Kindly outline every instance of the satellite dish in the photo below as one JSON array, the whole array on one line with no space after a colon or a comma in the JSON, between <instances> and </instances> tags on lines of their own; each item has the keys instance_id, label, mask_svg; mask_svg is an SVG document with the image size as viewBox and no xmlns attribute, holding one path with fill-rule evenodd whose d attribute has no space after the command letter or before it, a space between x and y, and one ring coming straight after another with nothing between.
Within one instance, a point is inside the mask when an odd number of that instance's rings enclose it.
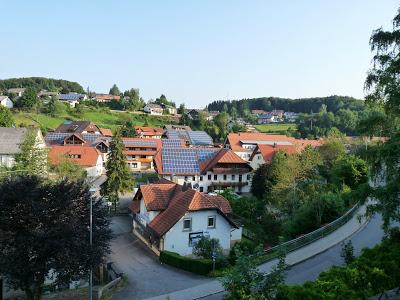
<instances>
[{"instance_id":1,"label":"satellite dish","mask_svg":"<svg viewBox=\"0 0 400 300\"><path fill-rule=\"evenodd\" d=\"M195 184L194 184L193 188L196 189L200 188L199 187L199 184L197 183Z\"/></svg>"}]
</instances>

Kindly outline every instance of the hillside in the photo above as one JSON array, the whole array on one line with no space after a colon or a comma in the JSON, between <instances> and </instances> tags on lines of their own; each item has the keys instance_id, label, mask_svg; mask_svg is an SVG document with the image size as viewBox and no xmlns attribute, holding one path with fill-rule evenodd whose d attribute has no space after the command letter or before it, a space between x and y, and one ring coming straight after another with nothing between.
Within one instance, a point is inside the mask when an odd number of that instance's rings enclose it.
<instances>
[{"instance_id":1,"label":"hillside","mask_svg":"<svg viewBox=\"0 0 400 300\"><path fill-rule=\"evenodd\" d=\"M84 93L84 89L82 87L79 83L66 80L59 79L55 79L40 77L27 77L25 78L13 78L0 80L0 94L3 90L4 94L8 89L13 88L28 88L30 87L36 89L37 91L44 90L58 92L62 91L65 92L71 92Z\"/></svg>"},{"instance_id":2,"label":"hillside","mask_svg":"<svg viewBox=\"0 0 400 300\"><path fill-rule=\"evenodd\" d=\"M272 97L267 97L247 99L237 100L219 100L211 102L207 107L208 111L221 111L226 110L230 113L234 108L240 116L241 115L250 110L262 110L269 111L276 109L295 112L298 113L305 113L318 112L323 105L326 105L327 111L335 113L340 109L349 109L355 111L363 110L364 106L364 101L345 96L336 96L323 97L303 98L295 99Z\"/></svg>"},{"instance_id":3,"label":"hillside","mask_svg":"<svg viewBox=\"0 0 400 300\"><path fill-rule=\"evenodd\" d=\"M129 121L134 125L143 125L147 124L148 126L161 127L165 125L174 123L174 120L168 116L151 116L144 114L137 114L126 112L122 112L111 111L107 109L85 108L82 113L77 114L77 113L67 111L53 117L47 114L41 113L23 112L21 111L13 113L17 127L25 127L31 125L40 127L45 132L53 130L66 120L84 120L91 121L104 128L109 128L113 130Z\"/></svg>"}]
</instances>

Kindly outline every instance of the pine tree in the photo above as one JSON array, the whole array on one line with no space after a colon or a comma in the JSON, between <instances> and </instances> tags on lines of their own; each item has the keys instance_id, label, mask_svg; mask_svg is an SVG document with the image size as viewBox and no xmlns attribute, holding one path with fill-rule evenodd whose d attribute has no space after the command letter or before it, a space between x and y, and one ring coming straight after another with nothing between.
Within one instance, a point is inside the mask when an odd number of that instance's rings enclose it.
<instances>
[{"instance_id":1,"label":"pine tree","mask_svg":"<svg viewBox=\"0 0 400 300\"><path fill-rule=\"evenodd\" d=\"M126 156L123 152L124 148L122 140L120 131L118 129L116 133L110 143L110 153L107 160L106 167L107 170L106 173L107 178L101 188L101 192L102 196L108 197L109 201L113 203L115 212L119 201L119 194L130 190L133 185L133 179L128 168Z\"/></svg>"}]
</instances>

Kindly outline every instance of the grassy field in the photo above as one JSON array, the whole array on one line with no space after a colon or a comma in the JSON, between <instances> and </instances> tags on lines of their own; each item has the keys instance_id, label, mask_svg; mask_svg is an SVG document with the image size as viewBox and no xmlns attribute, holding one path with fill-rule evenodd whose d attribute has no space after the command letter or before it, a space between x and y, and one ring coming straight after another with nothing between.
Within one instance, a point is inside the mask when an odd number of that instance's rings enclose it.
<instances>
[{"instance_id":1,"label":"grassy field","mask_svg":"<svg viewBox=\"0 0 400 300\"><path fill-rule=\"evenodd\" d=\"M267 124L255 125L255 127L258 131L266 133L282 133L287 131L288 130L296 131L297 130L297 126L298 125L290 123L292 124L283 123L285 124Z\"/></svg>"},{"instance_id":2,"label":"grassy field","mask_svg":"<svg viewBox=\"0 0 400 300\"><path fill-rule=\"evenodd\" d=\"M15 112L14 116L17 126L26 126L30 125L39 126L44 132L54 129L66 120L85 120L94 122L100 127L112 129L114 131L119 126L123 125L125 122L130 121L135 125L142 125L147 124L148 126L161 127L167 124L173 123L172 119L167 116L151 116L143 114L135 114L127 112L113 112L105 109L85 108L83 112L80 114L66 112L54 117L44 114L39 114L28 112Z\"/></svg>"}]
</instances>

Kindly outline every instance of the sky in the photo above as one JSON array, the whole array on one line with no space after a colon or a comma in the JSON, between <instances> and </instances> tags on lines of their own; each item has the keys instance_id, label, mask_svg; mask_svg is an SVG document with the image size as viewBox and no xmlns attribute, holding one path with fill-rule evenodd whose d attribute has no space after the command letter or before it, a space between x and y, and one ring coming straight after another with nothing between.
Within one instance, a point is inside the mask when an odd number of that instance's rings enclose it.
<instances>
[{"instance_id":1,"label":"sky","mask_svg":"<svg viewBox=\"0 0 400 300\"><path fill-rule=\"evenodd\" d=\"M154 99L163 94L178 104L185 103L187 107L203 107L213 100L237 99L270 96L296 98L336 95L343 95L364 98L363 84L372 59L369 44L369 39L373 30L382 27L389 29L400 3L393 0L270 0L204 0L200 1L180 0L107 0L12 0L0 0L1 21L0 32L2 43L0 50L0 79L19 77L38 76L77 81L86 89L107 93L114 82L122 90L138 87L144 100Z\"/></svg>"}]
</instances>

